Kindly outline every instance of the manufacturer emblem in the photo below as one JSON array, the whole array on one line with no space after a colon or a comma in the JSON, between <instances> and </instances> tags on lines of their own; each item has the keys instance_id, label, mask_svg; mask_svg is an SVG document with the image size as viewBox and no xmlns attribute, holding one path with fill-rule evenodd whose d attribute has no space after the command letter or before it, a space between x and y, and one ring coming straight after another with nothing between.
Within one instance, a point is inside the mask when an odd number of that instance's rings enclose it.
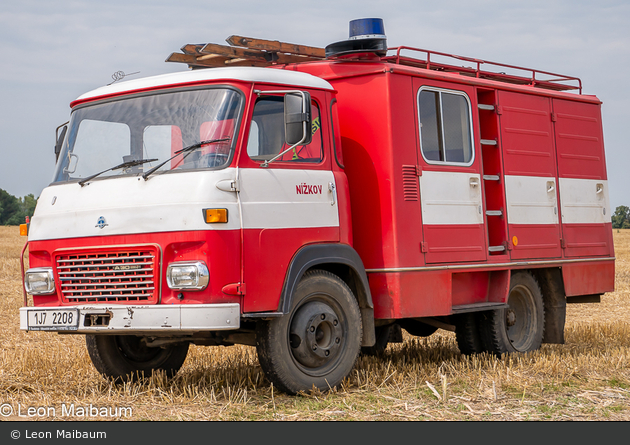
<instances>
[{"instance_id":1,"label":"manufacturer emblem","mask_svg":"<svg viewBox=\"0 0 630 445\"><path fill-rule=\"evenodd\" d=\"M97 221L97 225L95 227L102 229L106 226L108 226L108 225L105 218L102 216L100 216Z\"/></svg>"},{"instance_id":2,"label":"manufacturer emblem","mask_svg":"<svg viewBox=\"0 0 630 445\"><path fill-rule=\"evenodd\" d=\"M118 266L114 266L113 269L114 270L118 271L118 270L122 271L131 270L137 270L142 268L142 266L140 265L116 265Z\"/></svg>"}]
</instances>

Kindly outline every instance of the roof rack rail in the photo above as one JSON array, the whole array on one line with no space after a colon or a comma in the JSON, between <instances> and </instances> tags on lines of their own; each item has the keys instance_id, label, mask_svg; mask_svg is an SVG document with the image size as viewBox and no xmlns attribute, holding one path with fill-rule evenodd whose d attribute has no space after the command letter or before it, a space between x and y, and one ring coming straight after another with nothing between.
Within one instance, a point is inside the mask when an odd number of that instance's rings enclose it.
<instances>
[{"instance_id":1,"label":"roof rack rail","mask_svg":"<svg viewBox=\"0 0 630 445\"><path fill-rule=\"evenodd\" d=\"M544 71L440 52L405 46L388 48L388 52L395 51L395 55L386 55L380 59L385 62L439 71L450 72L473 77L521 85L527 85L557 91L578 90L582 95L582 81L578 78ZM232 35L226 39L230 46L214 44L188 44L183 46L180 53L172 53L165 61L187 63L191 69L232 66L267 66L283 64L307 62L326 59L324 47L322 48ZM403 55L402 51L415 53L413 55ZM461 66L461 62L472 64L472 66ZM424 57L418 57L416 53L424 53Z\"/></svg>"},{"instance_id":2,"label":"roof rack rail","mask_svg":"<svg viewBox=\"0 0 630 445\"><path fill-rule=\"evenodd\" d=\"M383 61L403 65L447 72L453 72L473 77L523 85L528 85L557 91L578 90L582 95L582 83L579 78L555 73L468 57L405 46L388 48L388 52L395 51L395 55L383 57ZM425 58L401 55L402 51L419 52L425 54ZM473 66L459 66L453 63L452 59L473 64ZM487 68L495 68L503 69L503 71L492 71Z\"/></svg>"}]
</instances>

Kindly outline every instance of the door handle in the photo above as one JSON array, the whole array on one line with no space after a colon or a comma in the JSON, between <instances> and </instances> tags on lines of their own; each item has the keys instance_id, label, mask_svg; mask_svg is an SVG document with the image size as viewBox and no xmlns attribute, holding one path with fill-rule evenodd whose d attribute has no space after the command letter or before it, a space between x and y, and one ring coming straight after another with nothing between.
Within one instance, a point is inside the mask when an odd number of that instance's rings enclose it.
<instances>
[{"instance_id":1,"label":"door handle","mask_svg":"<svg viewBox=\"0 0 630 445\"><path fill-rule=\"evenodd\" d=\"M547 193L550 193L554 191L555 189L555 183L552 181L548 181L547 184Z\"/></svg>"},{"instance_id":2,"label":"door handle","mask_svg":"<svg viewBox=\"0 0 630 445\"><path fill-rule=\"evenodd\" d=\"M335 185L333 182L329 182L328 186L329 190L331 193L332 197L331 206L334 206L336 202L336 198Z\"/></svg>"},{"instance_id":3,"label":"door handle","mask_svg":"<svg viewBox=\"0 0 630 445\"><path fill-rule=\"evenodd\" d=\"M469 183L471 187L477 187L479 184L479 178L475 177L470 177L469 182Z\"/></svg>"}]
</instances>

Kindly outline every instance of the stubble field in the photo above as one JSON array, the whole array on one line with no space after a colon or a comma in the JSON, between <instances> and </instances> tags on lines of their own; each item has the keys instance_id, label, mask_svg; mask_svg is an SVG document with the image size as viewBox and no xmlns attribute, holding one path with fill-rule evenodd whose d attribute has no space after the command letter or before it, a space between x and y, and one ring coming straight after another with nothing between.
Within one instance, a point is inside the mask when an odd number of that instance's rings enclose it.
<instances>
[{"instance_id":1,"label":"stubble field","mask_svg":"<svg viewBox=\"0 0 630 445\"><path fill-rule=\"evenodd\" d=\"M603 295L601 304L576 304L568 306L565 345L545 345L534 353L497 358L485 354L467 357L460 355L452 333L440 331L427 338L405 336L404 343L390 345L382 357L360 357L354 370L341 386L327 393L313 392L293 397L280 393L268 382L258 364L255 348L243 346L223 347L191 347L187 360L175 379L168 381L158 376L144 382L117 386L103 379L95 370L88 356L84 336L66 336L53 333L20 331L18 313L23 301L19 255L25 241L16 227L0 227L0 420L388 420L630 420L630 230L614 231L616 255L616 291Z\"/></svg>"}]
</instances>

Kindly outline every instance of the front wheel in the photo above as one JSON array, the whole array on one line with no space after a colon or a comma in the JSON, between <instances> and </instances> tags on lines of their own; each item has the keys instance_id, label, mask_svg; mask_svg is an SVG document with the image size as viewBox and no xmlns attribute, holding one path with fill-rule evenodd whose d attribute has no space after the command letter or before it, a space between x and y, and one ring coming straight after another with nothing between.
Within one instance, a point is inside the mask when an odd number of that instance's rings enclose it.
<instances>
[{"instance_id":1,"label":"front wheel","mask_svg":"<svg viewBox=\"0 0 630 445\"><path fill-rule=\"evenodd\" d=\"M351 371L359 354L362 337L362 328L360 311L356 300L351 290L340 278L327 271L317 270L307 272L298 285L293 297L290 312L281 318L258 322L256 335L257 351L260 364L268 379L279 389L289 394L310 390L314 387L320 390L326 391L338 385Z\"/></svg>"},{"instance_id":2,"label":"front wheel","mask_svg":"<svg viewBox=\"0 0 630 445\"><path fill-rule=\"evenodd\" d=\"M118 382L125 381L130 381L143 376L150 377L154 371L164 370L168 378L173 377L184 363L189 347L189 343L181 343L169 345L165 347L148 347L141 337L129 335L86 335L86 344L89 355L95 367L99 373Z\"/></svg>"}]
</instances>

